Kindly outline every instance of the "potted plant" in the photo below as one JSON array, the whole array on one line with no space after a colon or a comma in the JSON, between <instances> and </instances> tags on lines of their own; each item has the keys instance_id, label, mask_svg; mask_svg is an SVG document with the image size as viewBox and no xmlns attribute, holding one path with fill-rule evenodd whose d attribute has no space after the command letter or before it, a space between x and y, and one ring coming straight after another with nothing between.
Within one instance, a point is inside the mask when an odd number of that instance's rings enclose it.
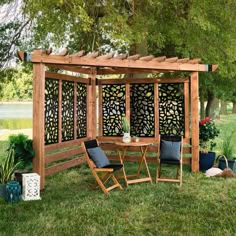
<instances>
[{"instance_id":1,"label":"potted plant","mask_svg":"<svg viewBox=\"0 0 236 236\"><path fill-rule=\"evenodd\" d=\"M126 143L127 143L131 142L130 129L130 124L128 119L126 118L128 117L123 117L122 120L122 124L123 136L122 141Z\"/></svg>"},{"instance_id":2,"label":"potted plant","mask_svg":"<svg viewBox=\"0 0 236 236\"><path fill-rule=\"evenodd\" d=\"M213 166L215 159L215 152L213 152L213 148L217 145L214 141L217 136L218 138L218 136L220 132L218 128L216 126L214 121L208 117L206 117L206 118L200 121L199 124L199 140L200 148L199 161L200 169L201 171L205 171Z\"/></svg>"},{"instance_id":3,"label":"potted plant","mask_svg":"<svg viewBox=\"0 0 236 236\"><path fill-rule=\"evenodd\" d=\"M34 150L33 149L33 144L31 139L29 139L27 135L21 133L19 134L15 134L8 136L9 146L7 150L14 149L14 157L15 163L20 162L17 169L14 174L15 174L15 178L22 186L22 174L31 172L32 168L32 161L35 154Z\"/></svg>"},{"instance_id":4,"label":"potted plant","mask_svg":"<svg viewBox=\"0 0 236 236\"><path fill-rule=\"evenodd\" d=\"M235 130L229 133L230 134L225 134L223 140L221 147L222 153L222 155L218 156L219 164L219 166L218 167L223 170L226 168L226 162L224 156L227 158L229 168L233 171L235 171L236 169L236 157L233 157L234 147L233 138L235 131Z\"/></svg>"},{"instance_id":5,"label":"potted plant","mask_svg":"<svg viewBox=\"0 0 236 236\"><path fill-rule=\"evenodd\" d=\"M6 185L8 181L12 180L13 176L13 174L16 169L20 164L20 161L16 162L15 163L14 154L14 149L9 149L5 158L1 159L0 166L0 197L1 197L5 198L6 190Z\"/></svg>"},{"instance_id":6,"label":"potted plant","mask_svg":"<svg viewBox=\"0 0 236 236\"><path fill-rule=\"evenodd\" d=\"M9 146L7 150L14 149L14 158L15 162L21 162L20 166L18 168L22 170L26 170L28 171L32 169L32 160L35 154L33 148L33 144L31 139L29 139L27 135L21 133L16 135L14 134L9 136L8 140L9 142Z\"/></svg>"}]
</instances>

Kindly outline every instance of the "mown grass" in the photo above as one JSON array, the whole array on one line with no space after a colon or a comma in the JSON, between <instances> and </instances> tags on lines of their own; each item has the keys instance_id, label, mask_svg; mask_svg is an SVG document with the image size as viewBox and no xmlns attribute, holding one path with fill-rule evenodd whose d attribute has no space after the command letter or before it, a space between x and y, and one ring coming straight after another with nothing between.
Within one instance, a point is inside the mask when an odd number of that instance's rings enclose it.
<instances>
[{"instance_id":1,"label":"mown grass","mask_svg":"<svg viewBox=\"0 0 236 236\"><path fill-rule=\"evenodd\" d=\"M110 235L133 235L137 236L148 235L190 235L229 236L236 235L235 220L236 211L235 207L236 203L236 179L210 178L205 177L203 173L191 173L188 166L184 166L183 181L183 186L181 187L174 183L159 183L157 184L143 183L132 185L125 187L122 181L123 190L112 190L109 196L104 195L100 190L91 190L90 187L95 181L86 165L79 167L64 171L46 178L46 187L41 193L42 200L36 201L20 201L19 203L9 204L0 199L0 210L1 214L0 227L0 236L19 235L39 235L43 236L54 235L64 236L71 235L87 235L91 236ZM236 122L236 116L228 116L218 122L219 127L227 128L231 129ZM150 170L153 177L155 176L156 164L149 164ZM134 171L134 163L128 163L127 170ZM0 147L5 146L7 142L0 142Z\"/></svg>"}]
</instances>

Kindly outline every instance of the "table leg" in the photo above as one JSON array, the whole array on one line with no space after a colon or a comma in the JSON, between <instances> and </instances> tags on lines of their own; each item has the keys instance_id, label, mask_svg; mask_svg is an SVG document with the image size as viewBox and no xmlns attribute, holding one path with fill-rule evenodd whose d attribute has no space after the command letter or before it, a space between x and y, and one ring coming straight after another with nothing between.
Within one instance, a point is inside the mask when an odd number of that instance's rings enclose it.
<instances>
[{"instance_id":1,"label":"table leg","mask_svg":"<svg viewBox=\"0 0 236 236\"><path fill-rule=\"evenodd\" d=\"M124 179L127 187L128 185L128 183L126 174L124 164L124 159L127 149L127 147L124 147L123 149L123 153L120 149L116 150L118 151L118 153L120 160L121 164L123 164L123 169L122 167Z\"/></svg>"},{"instance_id":2,"label":"table leg","mask_svg":"<svg viewBox=\"0 0 236 236\"><path fill-rule=\"evenodd\" d=\"M146 158L146 154L148 146L144 146L146 147L140 147L142 157L141 155L141 157L140 166L139 164L138 173L138 177L140 174L141 169L143 162L144 162L149 179L150 177L150 181L152 184L152 179L150 173L147 163Z\"/></svg>"}]
</instances>

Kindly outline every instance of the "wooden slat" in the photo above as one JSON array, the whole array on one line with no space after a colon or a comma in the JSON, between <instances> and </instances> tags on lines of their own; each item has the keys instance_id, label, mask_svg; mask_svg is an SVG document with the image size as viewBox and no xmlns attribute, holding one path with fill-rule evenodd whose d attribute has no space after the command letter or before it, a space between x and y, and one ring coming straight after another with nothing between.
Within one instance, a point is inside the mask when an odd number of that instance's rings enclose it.
<instances>
[{"instance_id":1,"label":"wooden slat","mask_svg":"<svg viewBox=\"0 0 236 236\"><path fill-rule=\"evenodd\" d=\"M134 55L127 57L127 60L137 60L142 56L139 54L135 54L137 55Z\"/></svg>"},{"instance_id":2,"label":"wooden slat","mask_svg":"<svg viewBox=\"0 0 236 236\"><path fill-rule=\"evenodd\" d=\"M97 58L99 55L99 51L95 51L95 52L90 53L85 56L85 57L92 58Z\"/></svg>"},{"instance_id":3,"label":"wooden slat","mask_svg":"<svg viewBox=\"0 0 236 236\"><path fill-rule=\"evenodd\" d=\"M49 71L45 72L46 79L47 78L52 78L62 80L76 82L87 84L89 83L89 80L85 78L78 77L64 74L61 74L53 72L47 72Z\"/></svg>"},{"instance_id":4,"label":"wooden slat","mask_svg":"<svg viewBox=\"0 0 236 236\"><path fill-rule=\"evenodd\" d=\"M98 70L98 74L100 75L115 74L150 74L163 73L166 72L162 70L146 69L141 69L125 68L101 68L101 66Z\"/></svg>"},{"instance_id":5,"label":"wooden slat","mask_svg":"<svg viewBox=\"0 0 236 236\"><path fill-rule=\"evenodd\" d=\"M171 57L173 58L168 58L163 62L167 62L172 63L177 61L178 59L178 57Z\"/></svg>"},{"instance_id":6,"label":"wooden slat","mask_svg":"<svg viewBox=\"0 0 236 236\"><path fill-rule=\"evenodd\" d=\"M84 138L82 138L74 140L58 143L47 145L46 144L44 148L45 152L51 152L56 150L59 149L67 148L72 146L79 145L84 141L88 140L88 138L86 137Z\"/></svg>"},{"instance_id":7,"label":"wooden slat","mask_svg":"<svg viewBox=\"0 0 236 236\"><path fill-rule=\"evenodd\" d=\"M78 157L80 158L76 158L59 164L49 167L45 169L45 175L47 176L53 174L54 174L63 170L65 170L72 167L79 165L86 162L86 158L84 157Z\"/></svg>"},{"instance_id":8,"label":"wooden slat","mask_svg":"<svg viewBox=\"0 0 236 236\"><path fill-rule=\"evenodd\" d=\"M118 59L122 60L126 58L127 58L128 55L126 54L120 54L115 56L114 55L113 59Z\"/></svg>"},{"instance_id":9,"label":"wooden slat","mask_svg":"<svg viewBox=\"0 0 236 236\"><path fill-rule=\"evenodd\" d=\"M109 59L113 57L115 53L113 52L111 52L111 53L97 57L96 59L98 60L105 59Z\"/></svg>"},{"instance_id":10,"label":"wooden slat","mask_svg":"<svg viewBox=\"0 0 236 236\"><path fill-rule=\"evenodd\" d=\"M184 58L182 59L178 59L177 62L180 63L187 63L189 60L189 58Z\"/></svg>"},{"instance_id":11,"label":"wooden slat","mask_svg":"<svg viewBox=\"0 0 236 236\"><path fill-rule=\"evenodd\" d=\"M167 56L160 56L162 57L157 57L152 60L153 61L160 62L165 61L166 57Z\"/></svg>"},{"instance_id":12,"label":"wooden slat","mask_svg":"<svg viewBox=\"0 0 236 236\"><path fill-rule=\"evenodd\" d=\"M148 55L150 56L140 57L139 60L147 61L150 61L155 57L152 55Z\"/></svg>"},{"instance_id":13,"label":"wooden slat","mask_svg":"<svg viewBox=\"0 0 236 236\"><path fill-rule=\"evenodd\" d=\"M193 59L188 61L188 63L193 64L195 64L200 63L201 59L199 58L195 59Z\"/></svg>"},{"instance_id":14,"label":"wooden slat","mask_svg":"<svg viewBox=\"0 0 236 236\"><path fill-rule=\"evenodd\" d=\"M159 83L181 83L188 82L189 80L189 78L127 78L123 79L101 79L97 80L97 84L99 85L106 84L142 84Z\"/></svg>"},{"instance_id":15,"label":"wooden slat","mask_svg":"<svg viewBox=\"0 0 236 236\"><path fill-rule=\"evenodd\" d=\"M52 53L52 48L50 48L46 50L46 54L49 55Z\"/></svg>"},{"instance_id":16,"label":"wooden slat","mask_svg":"<svg viewBox=\"0 0 236 236\"><path fill-rule=\"evenodd\" d=\"M74 66L70 65L53 64L52 64L47 64L48 67L56 68L62 70L74 72L86 74L90 74L91 72L91 68L89 67Z\"/></svg>"},{"instance_id":17,"label":"wooden slat","mask_svg":"<svg viewBox=\"0 0 236 236\"><path fill-rule=\"evenodd\" d=\"M85 50L82 50L78 52L73 54L69 55L69 57L81 57L85 54Z\"/></svg>"},{"instance_id":18,"label":"wooden slat","mask_svg":"<svg viewBox=\"0 0 236 236\"><path fill-rule=\"evenodd\" d=\"M52 154L47 156L45 156L45 162L46 164L49 163L65 159L70 157L73 156L80 154L84 153L83 152L82 146L71 150L67 150L59 153Z\"/></svg>"}]
</instances>

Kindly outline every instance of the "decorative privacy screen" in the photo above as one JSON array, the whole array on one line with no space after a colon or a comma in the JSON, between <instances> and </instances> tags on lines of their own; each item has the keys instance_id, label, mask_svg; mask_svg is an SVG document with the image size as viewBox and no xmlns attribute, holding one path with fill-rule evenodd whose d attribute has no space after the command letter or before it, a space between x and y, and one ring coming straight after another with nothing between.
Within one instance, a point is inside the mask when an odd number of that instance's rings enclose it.
<instances>
[{"instance_id":1,"label":"decorative privacy screen","mask_svg":"<svg viewBox=\"0 0 236 236\"><path fill-rule=\"evenodd\" d=\"M74 139L74 82L62 81L62 126L62 141L66 141Z\"/></svg>"},{"instance_id":2,"label":"decorative privacy screen","mask_svg":"<svg viewBox=\"0 0 236 236\"><path fill-rule=\"evenodd\" d=\"M59 86L59 81L55 79L51 79L47 78L45 81L45 144L50 144L59 142L58 141L58 108L59 104L58 100Z\"/></svg>"},{"instance_id":3,"label":"decorative privacy screen","mask_svg":"<svg viewBox=\"0 0 236 236\"><path fill-rule=\"evenodd\" d=\"M87 135L87 86L84 84L77 83L77 102L76 106L77 112L76 110L77 116L77 138L79 138L86 137Z\"/></svg>"},{"instance_id":4,"label":"decorative privacy screen","mask_svg":"<svg viewBox=\"0 0 236 236\"><path fill-rule=\"evenodd\" d=\"M120 136L123 134L121 125L122 123L122 117L125 113L125 85L102 85L102 100L103 122L103 135L106 136Z\"/></svg>"},{"instance_id":5,"label":"decorative privacy screen","mask_svg":"<svg viewBox=\"0 0 236 236\"><path fill-rule=\"evenodd\" d=\"M160 134L171 135L184 135L184 101L183 88L183 84L160 84L159 87L159 132Z\"/></svg>"},{"instance_id":6,"label":"decorative privacy screen","mask_svg":"<svg viewBox=\"0 0 236 236\"><path fill-rule=\"evenodd\" d=\"M133 135L141 137L153 137L154 135L155 124L154 113L154 84L132 84L130 87L130 106L131 114L130 118L131 128L131 135Z\"/></svg>"},{"instance_id":7,"label":"decorative privacy screen","mask_svg":"<svg viewBox=\"0 0 236 236\"><path fill-rule=\"evenodd\" d=\"M59 80L56 79L46 78L45 83L45 145L50 144L72 140L76 137L77 138L87 137L87 86L88 85L71 81L61 80L61 86L59 84ZM59 92L60 86L61 88L61 109L59 109ZM61 130L59 130L59 117L61 120ZM61 140L59 140L59 132L61 132ZM58 112L61 111L61 114Z\"/></svg>"}]
</instances>

